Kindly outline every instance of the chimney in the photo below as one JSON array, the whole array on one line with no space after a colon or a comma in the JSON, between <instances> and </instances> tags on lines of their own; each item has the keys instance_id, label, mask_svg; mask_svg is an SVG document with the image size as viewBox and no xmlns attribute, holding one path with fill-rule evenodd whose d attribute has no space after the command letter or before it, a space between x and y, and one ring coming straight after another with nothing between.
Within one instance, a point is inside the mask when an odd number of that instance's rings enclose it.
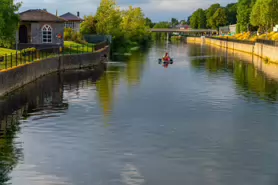
<instances>
[{"instance_id":1,"label":"chimney","mask_svg":"<svg viewBox=\"0 0 278 185\"><path fill-rule=\"evenodd\" d=\"M79 18L80 16L80 12L78 10L77 15Z\"/></svg>"}]
</instances>

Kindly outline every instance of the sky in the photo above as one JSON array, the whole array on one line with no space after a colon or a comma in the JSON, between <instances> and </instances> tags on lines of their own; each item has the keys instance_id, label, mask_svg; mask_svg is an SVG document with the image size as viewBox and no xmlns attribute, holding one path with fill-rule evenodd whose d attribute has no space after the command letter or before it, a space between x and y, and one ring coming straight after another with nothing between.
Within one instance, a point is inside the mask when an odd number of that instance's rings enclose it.
<instances>
[{"instance_id":1,"label":"sky","mask_svg":"<svg viewBox=\"0 0 278 185\"><path fill-rule=\"evenodd\" d=\"M223 6L227 5L226 4L235 2L238 0L117 0L117 4L122 8L126 8L130 5L137 7L141 7L145 15L150 18L153 22L164 21L170 21L172 17L176 18L180 20L187 19L196 9L201 8L208 8L211 4L215 3L219 3ZM99 4L101 0L15 0L15 2L20 1L24 3L19 11L24 11L30 9L46 9L54 15L57 9L59 15L61 15L68 12L75 13L79 10L81 16L93 14L94 15Z\"/></svg>"}]
</instances>

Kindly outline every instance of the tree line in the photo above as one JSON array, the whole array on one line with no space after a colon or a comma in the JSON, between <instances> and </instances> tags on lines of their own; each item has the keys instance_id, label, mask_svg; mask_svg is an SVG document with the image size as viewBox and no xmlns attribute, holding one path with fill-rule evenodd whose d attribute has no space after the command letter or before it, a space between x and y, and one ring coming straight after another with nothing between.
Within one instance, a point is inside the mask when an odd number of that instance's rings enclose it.
<instances>
[{"instance_id":1,"label":"tree line","mask_svg":"<svg viewBox=\"0 0 278 185\"><path fill-rule=\"evenodd\" d=\"M191 27L195 29L202 29L207 28L212 29L216 29L222 26L233 24L237 24L237 32L256 31L264 32L269 31L278 23L278 0L238 0L238 2L229 4L223 8L220 4L213 4L207 9L199 9L194 12L189 18L189 22Z\"/></svg>"}]
</instances>

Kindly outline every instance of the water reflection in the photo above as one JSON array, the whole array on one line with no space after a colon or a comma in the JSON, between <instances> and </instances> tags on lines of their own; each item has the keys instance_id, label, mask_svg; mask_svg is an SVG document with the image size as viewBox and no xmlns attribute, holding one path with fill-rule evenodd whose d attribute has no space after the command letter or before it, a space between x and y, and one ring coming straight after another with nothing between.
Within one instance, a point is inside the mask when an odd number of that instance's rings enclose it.
<instances>
[{"instance_id":1,"label":"water reflection","mask_svg":"<svg viewBox=\"0 0 278 185\"><path fill-rule=\"evenodd\" d=\"M101 74L101 71L73 71L71 72L67 72L61 75L55 74L47 76L47 78L42 78L7 96L2 98L0 104L0 180L0 184L7 184L10 179L10 173L19 161L23 160L23 149L20 142L16 142L16 135L20 130L20 124L22 123L31 116L33 120L37 120L44 119L48 117L54 117L59 116L56 114L64 114L68 107L67 101L63 96L65 83L66 84L71 87L84 87L84 81L92 81L94 84Z\"/></svg>"},{"instance_id":2,"label":"water reflection","mask_svg":"<svg viewBox=\"0 0 278 185\"><path fill-rule=\"evenodd\" d=\"M258 97L269 102L277 101L278 95L278 83L273 80L268 78L263 72L258 70L251 62L245 61L233 56L232 54L227 53L227 50L221 50L211 47L206 46L203 48L209 57L199 58L191 58L191 66L196 70L201 72L205 69L209 76L214 77L225 76L228 72L233 79L236 85L237 92L250 100L256 100L256 97ZM189 53L194 56L198 56L202 47L190 47ZM249 59L252 59L251 55Z\"/></svg>"}]
</instances>

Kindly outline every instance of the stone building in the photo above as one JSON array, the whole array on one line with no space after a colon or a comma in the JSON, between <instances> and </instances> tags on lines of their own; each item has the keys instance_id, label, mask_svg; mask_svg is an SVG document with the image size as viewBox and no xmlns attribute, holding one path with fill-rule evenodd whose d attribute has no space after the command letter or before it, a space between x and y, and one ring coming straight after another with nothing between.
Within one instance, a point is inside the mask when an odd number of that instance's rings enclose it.
<instances>
[{"instance_id":1,"label":"stone building","mask_svg":"<svg viewBox=\"0 0 278 185\"><path fill-rule=\"evenodd\" d=\"M18 35L19 45L19 49L28 48L26 47L47 48L58 47L64 45L64 41L63 37L64 33L64 24L65 20L50 13L45 10L35 9L32 10L28 10L19 14L20 16L20 25Z\"/></svg>"},{"instance_id":2,"label":"stone building","mask_svg":"<svg viewBox=\"0 0 278 185\"><path fill-rule=\"evenodd\" d=\"M80 32L80 25L84 20L80 18L80 14L81 13L77 12L77 15L71 14L73 13L68 12L68 13L61 15L60 17L66 20L65 24L65 28L72 28L74 31L79 32Z\"/></svg>"}]
</instances>

